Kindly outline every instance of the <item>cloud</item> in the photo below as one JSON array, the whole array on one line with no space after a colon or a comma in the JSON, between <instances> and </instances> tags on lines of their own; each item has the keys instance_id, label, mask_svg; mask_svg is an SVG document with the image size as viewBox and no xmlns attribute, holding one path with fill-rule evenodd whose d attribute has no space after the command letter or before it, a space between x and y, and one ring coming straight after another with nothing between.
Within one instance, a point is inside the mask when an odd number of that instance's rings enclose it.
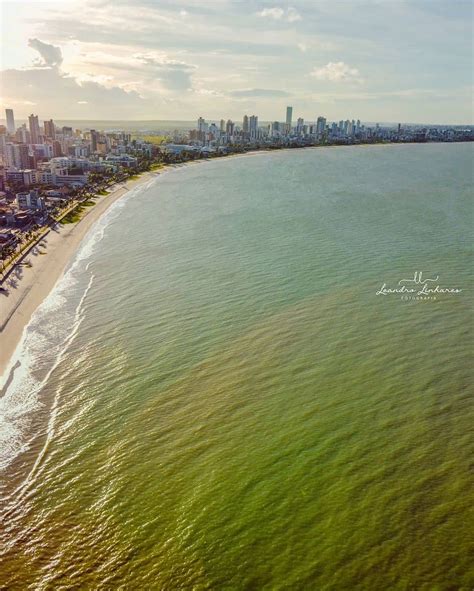
<instances>
[{"instance_id":1,"label":"cloud","mask_svg":"<svg viewBox=\"0 0 474 591\"><path fill-rule=\"evenodd\" d=\"M315 68L311 71L310 75L320 80L335 81L337 82L341 81L360 80L359 71L355 68L353 68L341 61L339 62L331 62L319 68Z\"/></svg>"},{"instance_id":2,"label":"cloud","mask_svg":"<svg viewBox=\"0 0 474 591\"><path fill-rule=\"evenodd\" d=\"M280 8L274 7L275 8L270 8L264 9L256 14L259 15L257 16L264 18L268 17L276 20L280 20L283 18L284 14L284 10Z\"/></svg>"},{"instance_id":3,"label":"cloud","mask_svg":"<svg viewBox=\"0 0 474 591\"><path fill-rule=\"evenodd\" d=\"M141 109L150 106L137 92L125 90L117 86L106 87L92 77L80 79L69 75L61 70L59 66L62 60L61 49L34 39L29 44L39 51L43 59L43 67L35 66L23 69L8 69L2 71L2 83L8 90L12 104L31 105L35 104L45 106L50 110L54 107L53 115L60 117L74 117L74 112L71 108L73 104L88 105L98 117L109 118L110 105L114 105L114 110L122 116L131 116Z\"/></svg>"},{"instance_id":4,"label":"cloud","mask_svg":"<svg viewBox=\"0 0 474 591\"><path fill-rule=\"evenodd\" d=\"M166 55L154 52L150 52L146 53L137 53L132 56L139 61L145 64L153 66L161 67L165 66L167 67L171 67L176 69L191 70L195 69L195 66L182 61L171 59Z\"/></svg>"},{"instance_id":5,"label":"cloud","mask_svg":"<svg viewBox=\"0 0 474 591\"><path fill-rule=\"evenodd\" d=\"M295 22L301 20L301 16L300 15L294 8L290 7L287 10L287 18L288 22Z\"/></svg>"},{"instance_id":6,"label":"cloud","mask_svg":"<svg viewBox=\"0 0 474 591\"><path fill-rule=\"evenodd\" d=\"M260 89L257 88L253 89L247 89L237 90L229 92L229 95L235 98L259 98L261 97L266 98L270 98L287 97L291 95L287 92L282 90L268 89Z\"/></svg>"},{"instance_id":7,"label":"cloud","mask_svg":"<svg viewBox=\"0 0 474 591\"><path fill-rule=\"evenodd\" d=\"M45 43L40 40L36 38L30 38L28 41L28 46L36 50L41 56L42 60L37 63L41 66L56 67L60 66L63 60L62 53L60 48L51 44Z\"/></svg>"},{"instance_id":8,"label":"cloud","mask_svg":"<svg viewBox=\"0 0 474 591\"><path fill-rule=\"evenodd\" d=\"M295 22L301 20L301 16L293 7L289 7L285 10L281 8L277 7L271 8L266 8L257 13L257 16L264 18L270 18L276 20L291 22Z\"/></svg>"},{"instance_id":9,"label":"cloud","mask_svg":"<svg viewBox=\"0 0 474 591\"><path fill-rule=\"evenodd\" d=\"M167 91L184 91L192 89L192 82L191 73L195 70L195 66L182 61L171 59L164 55L151 52L146 54L135 54L134 58L151 70Z\"/></svg>"},{"instance_id":10,"label":"cloud","mask_svg":"<svg viewBox=\"0 0 474 591\"><path fill-rule=\"evenodd\" d=\"M99 69L107 74L102 74L93 78L105 86L110 86L111 81L118 79L122 88L135 89L143 95L147 95L156 91L166 92L185 91L193 88L192 74L197 69L194 65L180 60L172 59L164 53L155 51L145 52L123 55L100 51L87 53L81 65L84 69L95 71ZM81 80L90 80L91 76L87 74L80 74Z\"/></svg>"}]
</instances>

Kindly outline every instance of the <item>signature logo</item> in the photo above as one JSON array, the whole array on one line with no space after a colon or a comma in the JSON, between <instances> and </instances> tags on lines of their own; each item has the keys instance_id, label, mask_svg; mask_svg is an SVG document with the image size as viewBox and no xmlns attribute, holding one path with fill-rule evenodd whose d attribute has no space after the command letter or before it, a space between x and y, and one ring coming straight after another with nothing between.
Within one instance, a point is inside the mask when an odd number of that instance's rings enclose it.
<instances>
[{"instance_id":1,"label":"signature logo","mask_svg":"<svg viewBox=\"0 0 474 591\"><path fill-rule=\"evenodd\" d=\"M402 279L397 283L400 285L404 283L412 283L420 285L424 285L428 282L437 282L439 278L437 275L435 279L429 278L423 279L423 272L421 271L415 271L413 279Z\"/></svg>"},{"instance_id":2,"label":"signature logo","mask_svg":"<svg viewBox=\"0 0 474 591\"><path fill-rule=\"evenodd\" d=\"M439 280L439 276L433 277L423 277L423 271L415 271L413 277L408 279L400 279L395 287L388 287L385 282L380 289L376 291L376 296L399 295L403 299L437 299L437 295L453 295L461 293L462 289L455 287L449 287L440 285Z\"/></svg>"}]
</instances>

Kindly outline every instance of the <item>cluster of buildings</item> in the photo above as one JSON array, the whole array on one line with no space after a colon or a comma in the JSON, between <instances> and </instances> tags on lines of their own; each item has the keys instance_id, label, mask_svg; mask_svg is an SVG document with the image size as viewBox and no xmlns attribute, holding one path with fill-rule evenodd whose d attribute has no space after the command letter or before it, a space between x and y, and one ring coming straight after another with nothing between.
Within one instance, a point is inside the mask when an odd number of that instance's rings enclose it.
<instances>
[{"instance_id":1,"label":"cluster of buildings","mask_svg":"<svg viewBox=\"0 0 474 591\"><path fill-rule=\"evenodd\" d=\"M80 189L91 184L91 178L109 178L125 170L137 170L139 163L166 162L234 153L254 149L275 149L289 147L385 142L474 141L474 128L469 126L436 126L396 125L362 124L360 120L343 120L331 122L321 115L310 123L300 117L294 120L292 106L287 106L284 121L260 122L257 115L245 116L239 124L229 119L209 122L200 117L196 128L186 131L165 132L170 140L162 145L135 138L123 131L104 132L93 129L84 130L58 125L51 119L41 125L37 115L31 114L26 123L16 126L13 109L6 109L6 125L0 125L0 261L6 252L33 228L44 225L51 213L67 205Z\"/></svg>"},{"instance_id":2,"label":"cluster of buildings","mask_svg":"<svg viewBox=\"0 0 474 591\"><path fill-rule=\"evenodd\" d=\"M329 122L324 116L320 116L310 123L300 117L294 120L292 106L287 106L285 121L276 121L259 124L258 115L244 116L241 124L231 120L216 122L206 122L201 116L198 120L197 128L185 133L177 131L173 134L174 144L167 146L170 151L181 152L183 144L188 149L210 151L226 151L230 148L240 147L287 147L296 146L369 143L386 142L470 141L474 139L473 127L440 126L428 127L412 125L381 126L377 123L373 125L362 124L360 120L344 120Z\"/></svg>"},{"instance_id":3,"label":"cluster of buildings","mask_svg":"<svg viewBox=\"0 0 474 591\"><path fill-rule=\"evenodd\" d=\"M33 114L28 117L28 122L16 126L13 109L6 109L6 125L0 125L0 255L5 248L17 242L29 228L44 224L49 213L61 206L65 206L80 188L87 184L92 173L116 174L122 169L135 169L140 159L153 157L154 145L139 139L133 139L128 132L103 132L92 129L85 131L66 126L59 126L51 119L40 124L38 116Z\"/></svg>"}]
</instances>

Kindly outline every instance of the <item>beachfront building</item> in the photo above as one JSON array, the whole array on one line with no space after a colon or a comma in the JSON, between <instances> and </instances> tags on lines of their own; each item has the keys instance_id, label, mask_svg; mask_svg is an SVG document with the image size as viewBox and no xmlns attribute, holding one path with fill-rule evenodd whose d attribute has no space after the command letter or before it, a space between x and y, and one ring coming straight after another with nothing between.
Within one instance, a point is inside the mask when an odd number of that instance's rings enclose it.
<instances>
[{"instance_id":1,"label":"beachfront building","mask_svg":"<svg viewBox=\"0 0 474 591\"><path fill-rule=\"evenodd\" d=\"M106 163L109 163L127 168L131 168L136 167L137 163L138 163L138 159L127 154L121 155L107 155L106 159Z\"/></svg>"},{"instance_id":2,"label":"beachfront building","mask_svg":"<svg viewBox=\"0 0 474 591\"><path fill-rule=\"evenodd\" d=\"M16 201L19 209L42 210L45 208L44 201L39 195L38 190L31 190L27 192L16 193Z\"/></svg>"}]
</instances>

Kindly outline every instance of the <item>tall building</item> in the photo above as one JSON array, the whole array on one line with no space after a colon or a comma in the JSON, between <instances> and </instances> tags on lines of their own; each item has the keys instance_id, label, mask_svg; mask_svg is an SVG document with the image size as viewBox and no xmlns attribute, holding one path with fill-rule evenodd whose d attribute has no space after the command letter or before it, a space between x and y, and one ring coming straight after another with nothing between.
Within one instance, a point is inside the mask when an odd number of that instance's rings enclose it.
<instances>
[{"instance_id":1,"label":"tall building","mask_svg":"<svg viewBox=\"0 0 474 591\"><path fill-rule=\"evenodd\" d=\"M49 121L44 121L44 124L45 136L51 139L55 139L55 126L53 121L52 119Z\"/></svg>"},{"instance_id":2,"label":"tall building","mask_svg":"<svg viewBox=\"0 0 474 591\"><path fill-rule=\"evenodd\" d=\"M28 145L22 144L6 143L5 148L5 163L8 168L27 169L29 168L30 161Z\"/></svg>"},{"instance_id":3,"label":"tall building","mask_svg":"<svg viewBox=\"0 0 474 591\"><path fill-rule=\"evenodd\" d=\"M44 201L39 195L37 190L31 190L27 192L16 193L16 199L19 209L27 209L40 210L44 209Z\"/></svg>"},{"instance_id":4,"label":"tall building","mask_svg":"<svg viewBox=\"0 0 474 591\"><path fill-rule=\"evenodd\" d=\"M280 128L280 122L276 121L275 121L271 124L271 128L270 132L272 137L279 136L280 134L281 129Z\"/></svg>"},{"instance_id":5,"label":"tall building","mask_svg":"<svg viewBox=\"0 0 474 591\"><path fill-rule=\"evenodd\" d=\"M234 122L229 119L226 124L226 134L230 137L232 137L234 134L234 126L235 126Z\"/></svg>"},{"instance_id":6,"label":"tall building","mask_svg":"<svg viewBox=\"0 0 474 591\"><path fill-rule=\"evenodd\" d=\"M38 120L38 116L36 115L31 114L29 117L30 140L32 144L36 144L40 143L40 129Z\"/></svg>"},{"instance_id":7,"label":"tall building","mask_svg":"<svg viewBox=\"0 0 474 591\"><path fill-rule=\"evenodd\" d=\"M0 134L0 154L3 158L5 156L6 148L6 135L4 134Z\"/></svg>"},{"instance_id":8,"label":"tall building","mask_svg":"<svg viewBox=\"0 0 474 591\"><path fill-rule=\"evenodd\" d=\"M91 152L96 152L98 148L98 144L99 134L96 130L91 129L90 131L91 145Z\"/></svg>"},{"instance_id":9,"label":"tall building","mask_svg":"<svg viewBox=\"0 0 474 591\"><path fill-rule=\"evenodd\" d=\"M298 135L303 135L304 121L304 119L302 118L298 118L297 122L296 131Z\"/></svg>"},{"instance_id":10,"label":"tall building","mask_svg":"<svg viewBox=\"0 0 474 591\"><path fill-rule=\"evenodd\" d=\"M291 106L287 106L286 111L286 133L290 133L291 132L292 122L292 112L293 108Z\"/></svg>"},{"instance_id":11,"label":"tall building","mask_svg":"<svg viewBox=\"0 0 474 591\"><path fill-rule=\"evenodd\" d=\"M30 162L29 149L27 144L20 144L17 146L18 152L19 164L19 168L24 169L26 169L30 167Z\"/></svg>"},{"instance_id":12,"label":"tall building","mask_svg":"<svg viewBox=\"0 0 474 591\"><path fill-rule=\"evenodd\" d=\"M255 140L258 136L258 117L254 115L252 115L249 120L249 128L250 138Z\"/></svg>"},{"instance_id":13,"label":"tall building","mask_svg":"<svg viewBox=\"0 0 474 591\"><path fill-rule=\"evenodd\" d=\"M206 135L209 131L209 127L206 121L201 117L200 116L197 123L198 131L198 137L199 141L204 142L206 141Z\"/></svg>"},{"instance_id":14,"label":"tall building","mask_svg":"<svg viewBox=\"0 0 474 591\"><path fill-rule=\"evenodd\" d=\"M220 121L220 131L222 134L225 133L225 122L222 118Z\"/></svg>"},{"instance_id":15,"label":"tall building","mask_svg":"<svg viewBox=\"0 0 474 591\"><path fill-rule=\"evenodd\" d=\"M317 118L316 127L316 134L321 137L325 130L326 124L326 118L320 116Z\"/></svg>"},{"instance_id":16,"label":"tall building","mask_svg":"<svg viewBox=\"0 0 474 591\"><path fill-rule=\"evenodd\" d=\"M55 140L54 142L53 140L53 156L56 157L60 157L63 155L61 143L59 141Z\"/></svg>"},{"instance_id":17,"label":"tall building","mask_svg":"<svg viewBox=\"0 0 474 591\"><path fill-rule=\"evenodd\" d=\"M244 115L243 120L243 125L242 130L244 134L248 134L249 132L249 119L247 115Z\"/></svg>"},{"instance_id":18,"label":"tall building","mask_svg":"<svg viewBox=\"0 0 474 591\"><path fill-rule=\"evenodd\" d=\"M15 132L15 130L14 113L12 109L5 109L6 116L7 130L9 134L13 135Z\"/></svg>"},{"instance_id":19,"label":"tall building","mask_svg":"<svg viewBox=\"0 0 474 591\"><path fill-rule=\"evenodd\" d=\"M21 143L30 143L30 134L26 127L26 124L21 125L16 131L15 136L17 141Z\"/></svg>"},{"instance_id":20,"label":"tall building","mask_svg":"<svg viewBox=\"0 0 474 591\"><path fill-rule=\"evenodd\" d=\"M7 168L12 168L16 167L15 154L15 150L14 148L15 144L9 142L5 144L4 151L4 161Z\"/></svg>"}]
</instances>

